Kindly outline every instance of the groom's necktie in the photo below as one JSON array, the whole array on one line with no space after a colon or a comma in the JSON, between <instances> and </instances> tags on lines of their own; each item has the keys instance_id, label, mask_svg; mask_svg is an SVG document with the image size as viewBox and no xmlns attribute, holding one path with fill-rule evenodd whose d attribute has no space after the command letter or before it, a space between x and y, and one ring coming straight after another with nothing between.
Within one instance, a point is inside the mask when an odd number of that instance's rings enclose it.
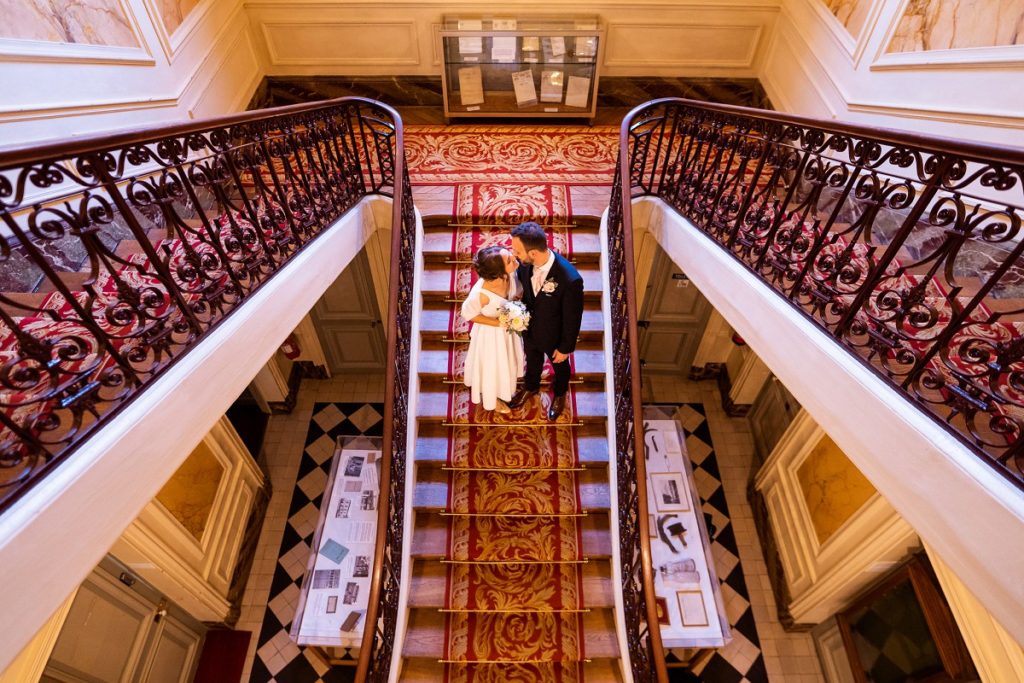
<instances>
[{"instance_id":1,"label":"groom's necktie","mask_svg":"<svg viewBox=\"0 0 1024 683\"><path fill-rule=\"evenodd\" d=\"M531 282L533 290L534 296L537 296L543 284L544 274L540 267L534 267Z\"/></svg>"}]
</instances>

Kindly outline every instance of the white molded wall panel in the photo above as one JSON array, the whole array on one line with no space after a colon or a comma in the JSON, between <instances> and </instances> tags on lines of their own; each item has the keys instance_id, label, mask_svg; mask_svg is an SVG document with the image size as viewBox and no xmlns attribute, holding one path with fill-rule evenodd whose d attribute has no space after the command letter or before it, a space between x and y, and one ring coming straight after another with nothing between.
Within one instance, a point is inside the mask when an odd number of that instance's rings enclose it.
<instances>
[{"instance_id":1,"label":"white molded wall panel","mask_svg":"<svg viewBox=\"0 0 1024 683\"><path fill-rule=\"evenodd\" d=\"M1009 145L1024 147L1024 51L1024 45L889 53L887 49L907 3L891 0L858 0L857 5L866 7L863 29L854 36L827 8L824 0L783 0L782 9L760 65L760 79L776 108L795 113ZM959 11L970 11L965 2Z\"/></svg>"},{"instance_id":2,"label":"white molded wall panel","mask_svg":"<svg viewBox=\"0 0 1024 683\"><path fill-rule=\"evenodd\" d=\"M160 123L215 116L243 109L264 74L242 0L202 0L170 36L166 31L155 0L125 0L121 3L139 41L139 47L122 47L0 38L0 81L3 85L3 96L0 100L0 147L49 138L62 138L90 132L142 127Z\"/></svg>"},{"instance_id":3,"label":"white molded wall panel","mask_svg":"<svg viewBox=\"0 0 1024 683\"><path fill-rule=\"evenodd\" d=\"M571 1L482 3L465 0L444 3L434 0L387 3L334 0L303 2L293 0L245 0L256 33L261 37L269 75L440 75L439 32L444 15L551 16L599 16L608 30L602 75L726 76L753 77L757 72L757 62L776 19L781 0L709 0L701 2L675 2L661 0L639 3Z\"/></svg>"}]
</instances>

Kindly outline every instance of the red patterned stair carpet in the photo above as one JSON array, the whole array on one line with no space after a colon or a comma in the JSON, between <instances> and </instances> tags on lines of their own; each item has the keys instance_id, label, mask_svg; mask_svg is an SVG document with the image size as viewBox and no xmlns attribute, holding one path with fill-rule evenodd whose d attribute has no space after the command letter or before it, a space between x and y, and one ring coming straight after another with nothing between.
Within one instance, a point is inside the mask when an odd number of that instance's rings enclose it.
<instances>
[{"instance_id":1,"label":"red patterned stair carpet","mask_svg":"<svg viewBox=\"0 0 1024 683\"><path fill-rule=\"evenodd\" d=\"M444 659L445 680L452 683L479 683L498 680L571 682L582 681L586 654L583 585L582 509L578 472L575 389L570 389L570 404L556 426L548 426L544 401L530 402L506 417L488 412L470 402L468 390L459 382L448 386L448 438L446 580ZM567 257L573 256L572 186L611 186L618 135L614 128L461 126L408 128L407 155L413 185L452 186L452 231L449 299L462 301L477 277L467 261L476 250L492 244L510 245L509 227L528 218L548 226L552 247ZM451 344L448 351L448 376L461 381L467 345ZM468 338L469 326L450 303L448 337Z\"/></svg>"}]
</instances>

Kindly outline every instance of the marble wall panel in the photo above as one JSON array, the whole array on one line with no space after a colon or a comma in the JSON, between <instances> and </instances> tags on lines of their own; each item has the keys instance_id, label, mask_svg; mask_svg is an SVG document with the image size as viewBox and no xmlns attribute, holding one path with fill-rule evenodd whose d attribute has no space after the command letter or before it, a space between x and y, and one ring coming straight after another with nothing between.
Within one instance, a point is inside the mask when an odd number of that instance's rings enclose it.
<instances>
[{"instance_id":1,"label":"marble wall panel","mask_svg":"<svg viewBox=\"0 0 1024 683\"><path fill-rule=\"evenodd\" d=\"M797 470L798 481L819 542L823 544L875 494L875 488L826 434L818 443Z\"/></svg>"},{"instance_id":2,"label":"marble wall panel","mask_svg":"<svg viewBox=\"0 0 1024 683\"><path fill-rule=\"evenodd\" d=\"M197 541L201 540L209 519L224 472L224 468L205 442L201 442L155 497L177 521L182 524Z\"/></svg>"},{"instance_id":3,"label":"marble wall panel","mask_svg":"<svg viewBox=\"0 0 1024 683\"><path fill-rule=\"evenodd\" d=\"M129 47L139 47L139 42L120 0L0 0L0 37L33 40L94 45Z\"/></svg>"},{"instance_id":4,"label":"marble wall panel","mask_svg":"<svg viewBox=\"0 0 1024 683\"><path fill-rule=\"evenodd\" d=\"M1017 45L1024 45L1024 3L1020 0L910 0L899 22L887 49L889 53Z\"/></svg>"},{"instance_id":5,"label":"marble wall panel","mask_svg":"<svg viewBox=\"0 0 1024 683\"><path fill-rule=\"evenodd\" d=\"M167 33L171 34L182 24L189 14L202 0L157 0L157 7Z\"/></svg>"},{"instance_id":6,"label":"marble wall panel","mask_svg":"<svg viewBox=\"0 0 1024 683\"><path fill-rule=\"evenodd\" d=\"M859 36L865 26L874 0L823 0L828 8L855 38Z\"/></svg>"}]
</instances>

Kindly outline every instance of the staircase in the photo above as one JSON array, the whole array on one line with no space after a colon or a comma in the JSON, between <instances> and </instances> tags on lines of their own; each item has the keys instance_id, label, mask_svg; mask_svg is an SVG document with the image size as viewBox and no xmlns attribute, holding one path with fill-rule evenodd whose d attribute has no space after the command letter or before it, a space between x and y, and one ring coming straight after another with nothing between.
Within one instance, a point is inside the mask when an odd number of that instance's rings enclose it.
<instances>
[{"instance_id":1,"label":"staircase","mask_svg":"<svg viewBox=\"0 0 1024 683\"><path fill-rule=\"evenodd\" d=\"M555 424L543 417L550 397L546 381L541 396L507 416L490 414L472 405L462 381L462 363L468 347L468 326L457 311L474 280L470 262L473 251L492 243L509 244L508 225L471 225L442 220L425 221L424 272L418 289L422 295L420 376L413 504L416 517L411 539L412 579L409 594L409 615L400 680L413 682L507 680L568 681L620 681L619 646L615 628L608 437L604 327L601 309L604 277L598 266L601 248L596 219L546 220L554 249L574 260L585 281L585 309L577 352L568 408Z\"/></svg>"}]
</instances>

